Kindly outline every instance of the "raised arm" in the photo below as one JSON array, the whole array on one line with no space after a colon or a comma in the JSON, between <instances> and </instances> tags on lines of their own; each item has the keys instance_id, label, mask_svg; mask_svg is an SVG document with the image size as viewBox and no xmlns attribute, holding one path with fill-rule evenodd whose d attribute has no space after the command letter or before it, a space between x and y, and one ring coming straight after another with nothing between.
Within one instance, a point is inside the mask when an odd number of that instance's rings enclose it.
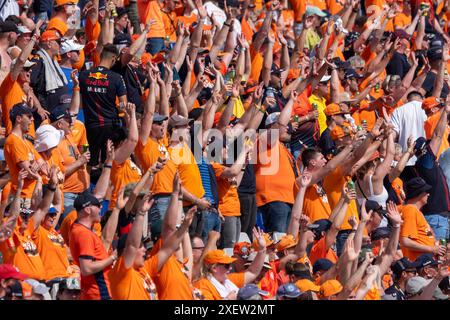
<instances>
[{"instance_id":1,"label":"raised arm","mask_svg":"<svg viewBox=\"0 0 450 320\"><path fill-rule=\"evenodd\" d=\"M135 105L129 102L126 107L126 119L128 130L128 136L124 143L121 144L115 151L115 157L114 161L119 164L124 163L130 156L133 152L136 146L139 137L138 134L137 124L135 110Z\"/></svg>"},{"instance_id":2,"label":"raised arm","mask_svg":"<svg viewBox=\"0 0 450 320\"><path fill-rule=\"evenodd\" d=\"M273 49L275 42L275 38L269 32L268 37L268 43L266 47L266 50L264 54L264 58L263 65L261 73L261 78L264 83L265 87L269 86L270 79L271 75L273 60Z\"/></svg>"},{"instance_id":3,"label":"raised arm","mask_svg":"<svg viewBox=\"0 0 450 320\"><path fill-rule=\"evenodd\" d=\"M148 97L144 104L144 113L142 118L141 125L139 131L139 141L145 146L147 142L150 135L152 125L153 121L153 117L155 112L155 107L156 103L155 98L156 76L151 69L149 72L150 88Z\"/></svg>"},{"instance_id":4,"label":"raised arm","mask_svg":"<svg viewBox=\"0 0 450 320\"><path fill-rule=\"evenodd\" d=\"M297 179L298 183L296 184L300 185L300 189L296 196L294 204L292 209L290 221L288 228L286 233L292 235L296 238L299 232L300 222L300 218L302 214L304 200L305 192L311 181L311 174L305 169L301 176Z\"/></svg>"},{"instance_id":5,"label":"raised arm","mask_svg":"<svg viewBox=\"0 0 450 320\"><path fill-rule=\"evenodd\" d=\"M255 258L248 268L244 273L244 283L246 284L251 283L257 278L261 271L263 267L264 262L266 255L266 244L262 230L257 231L255 227L253 230L253 238L257 240L259 249Z\"/></svg>"},{"instance_id":6,"label":"raised arm","mask_svg":"<svg viewBox=\"0 0 450 320\"><path fill-rule=\"evenodd\" d=\"M337 205L332 212L329 219L333 222L329 230L327 231L325 240L327 249L331 247L335 243L337 235L340 230L341 226L344 221L348 206L351 201L355 201L356 197L356 191L352 189L348 189L344 186L342 193L341 200L339 201L343 204L341 206Z\"/></svg>"},{"instance_id":7,"label":"raised arm","mask_svg":"<svg viewBox=\"0 0 450 320\"><path fill-rule=\"evenodd\" d=\"M143 227L145 222L143 217L146 217L146 214L150 209L154 201L148 193L144 198L136 213L135 218L130 231L127 237L125 247L123 254L125 266L127 269L132 267L135 259L136 253L141 246L141 242L143 231Z\"/></svg>"},{"instance_id":8,"label":"raised arm","mask_svg":"<svg viewBox=\"0 0 450 320\"><path fill-rule=\"evenodd\" d=\"M446 104L445 102L445 107L441 108L441 115L438 123L433 133L433 135L429 144L430 147L434 155L437 155L444 135L446 129L448 124L447 118L448 114L450 111L450 97L447 97Z\"/></svg>"},{"instance_id":9,"label":"raised arm","mask_svg":"<svg viewBox=\"0 0 450 320\"><path fill-rule=\"evenodd\" d=\"M50 179L48 187L41 202L38 207L33 216L34 230L37 230L48 212L49 209L54 197L56 189L58 185L58 170L56 166L52 166L50 170Z\"/></svg>"},{"instance_id":10,"label":"raised arm","mask_svg":"<svg viewBox=\"0 0 450 320\"><path fill-rule=\"evenodd\" d=\"M180 218L179 214L180 202L182 197L181 190L181 180L179 176L178 172L174 175L173 186L173 192L172 192L168 208L165 216L163 222L162 230L161 235L163 242L166 242L169 237L176 231L176 226Z\"/></svg>"},{"instance_id":11,"label":"raised arm","mask_svg":"<svg viewBox=\"0 0 450 320\"><path fill-rule=\"evenodd\" d=\"M100 177L97 182L94 191L93 189L93 194L96 198L101 199L105 197L109 184L111 172L112 165L115 153L114 146L111 140L107 140L107 155Z\"/></svg>"},{"instance_id":12,"label":"raised arm","mask_svg":"<svg viewBox=\"0 0 450 320\"><path fill-rule=\"evenodd\" d=\"M111 247L117 229L120 211L123 209L128 201L129 197L124 197L124 187L119 191L115 207L113 209L105 225L102 229L102 242L106 250L109 251Z\"/></svg>"},{"instance_id":13,"label":"raised arm","mask_svg":"<svg viewBox=\"0 0 450 320\"><path fill-rule=\"evenodd\" d=\"M16 61L11 67L10 75L13 80L17 80L19 74L23 69L23 67L29 56L30 56L33 49L40 36L40 29L39 29L42 24L43 20L40 20L36 26L35 30L34 28L34 33L30 40L25 47L24 47Z\"/></svg>"}]
</instances>

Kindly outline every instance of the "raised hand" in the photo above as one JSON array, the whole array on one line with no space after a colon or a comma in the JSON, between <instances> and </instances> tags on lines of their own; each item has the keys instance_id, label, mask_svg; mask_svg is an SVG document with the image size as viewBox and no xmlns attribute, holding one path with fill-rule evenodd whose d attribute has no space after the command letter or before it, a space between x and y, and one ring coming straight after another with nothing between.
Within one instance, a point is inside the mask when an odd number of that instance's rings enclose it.
<instances>
[{"instance_id":1,"label":"raised hand","mask_svg":"<svg viewBox=\"0 0 450 320\"><path fill-rule=\"evenodd\" d=\"M154 203L153 194L149 193L144 196L143 200L140 205L138 209L138 212L148 212Z\"/></svg>"},{"instance_id":2,"label":"raised hand","mask_svg":"<svg viewBox=\"0 0 450 320\"><path fill-rule=\"evenodd\" d=\"M77 87L79 86L78 71L79 70L75 69L71 71L71 78L73 83L73 87Z\"/></svg>"},{"instance_id":3,"label":"raised hand","mask_svg":"<svg viewBox=\"0 0 450 320\"><path fill-rule=\"evenodd\" d=\"M266 242L264 237L264 233L261 229L254 227L253 230L253 238L257 240L259 251L265 250L266 248Z\"/></svg>"},{"instance_id":4,"label":"raised hand","mask_svg":"<svg viewBox=\"0 0 450 320\"><path fill-rule=\"evenodd\" d=\"M18 179L18 184L17 189L22 190L24 185L24 181L28 176L29 172L25 169L21 169L19 172Z\"/></svg>"},{"instance_id":5,"label":"raised hand","mask_svg":"<svg viewBox=\"0 0 450 320\"><path fill-rule=\"evenodd\" d=\"M125 187L124 187L122 188L121 188L118 194L117 200L115 205L118 210L123 210L121 209L125 208L127 201L128 203L129 197L127 196L128 197L124 197L124 193Z\"/></svg>"},{"instance_id":6,"label":"raised hand","mask_svg":"<svg viewBox=\"0 0 450 320\"><path fill-rule=\"evenodd\" d=\"M181 192L181 180L179 174L179 172L177 171L174 177L173 182L173 193L178 194L182 193Z\"/></svg>"},{"instance_id":7,"label":"raised hand","mask_svg":"<svg viewBox=\"0 0 450 320\"><path fill-rule=\"evenodd\" d=\"M114 160L115 156L115 148L113 143L112 140L108 140L107 143L107 153L106 162L112 162Z\"/></svg>"},{"instance_id":8,"label":"raised hand","mask_svg":"<svg viewBox=\"0 0 450 320\"><path fill-rule=\"evenodd\" d=\"M310 185L312 178L312 177L311 173L307 170L305 168L305 170L299 178L297 179L300 184L300 185L302 188L306 188Z\"/></svg>"},{"instance_id":9,"label":"raised hand","mask_svg":"<svg viewBox=\"0 0 450 320\"><path fill-rule=\"evenodd\" d=\"M194 215L197 211L197 206L193 206L187 211L184 217L183 224L187 224L189 226L191 225Z\"/></svg>"}]
</instances>

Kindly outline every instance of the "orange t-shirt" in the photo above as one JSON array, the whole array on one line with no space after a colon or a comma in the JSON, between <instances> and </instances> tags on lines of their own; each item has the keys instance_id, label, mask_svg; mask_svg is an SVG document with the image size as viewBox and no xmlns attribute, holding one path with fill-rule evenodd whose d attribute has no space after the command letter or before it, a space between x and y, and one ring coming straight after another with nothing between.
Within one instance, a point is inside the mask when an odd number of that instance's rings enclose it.
<instances>
[{"instance_id":1,"label":"orange t-shirt","mask_svg":"<svg viewBox=\"0 0 450 320\"><path fill-rule=\"evenodd\" d=\"M409 205L404 205L401 212L403 221L401 228L400 237L406 237L420 244L427 246L434 246L436 241L430 227L422 213L415 206L407 204ZM415 251L402 247L402 251L404 256L413 261L424 252Z\"/></svg>"},{"instance_id":2,"label":"orange t-shirt","mask_svg":"<svg viewBox=\"0 0 450 320\"><path fill-rule=\"evenodd\" d=\"M126 161L120 164L114 161L113 162L110 180L113 187L113 191L111 196L109 205L109 209L113 209L117 200L118 195L120 190L128 184L133 183L138 183L142 176L141 171L131 159L127 159Z\"/></svg>"},{"instance_id":3,"label":"orange t-shirt","mask_svg":"<svg viewBox=\"0 0 450 320\"><path fill-rule=\"evenodd\" d=\"M189 28L193 23L197 22L197 15L192 12L191 13L188 17L187 15L177 16L175 19L175 25L178 25L179 21L180 22L184 23L185 27Z\"/></svg>"},{"instance_id":4,"label":"orange t-shirt","mask_svg":"<svg viewBox=\"0 0 450 320\"><path fill-rule=\"evenodd\" d=\"M33 218L31 218L28 224L28 226L23 235L19 233L19 222L16 226L12 236L0 244L0 251L3 257L3 263L8 264L12 264L18 268L23 273L29 276L30 278L38 280L46 280L46 271L37 247L31 236L33 231Z\"/></svg>"},{"instance_id":5,"label":"orange t-shirt","mask_svg":"<svg viewBox=\"0 0 450 320\"><path fill-rule=\"evenodd\" d=\"M157 254L162 245L162 238L155 245L150 256L155 258L153 259L147 259L145 263L144 267L154 281L158 292L158 296L160 300L194 300L195 297L193 288L189 280L185 265L178 261L174 254L169 258L158 273L156 267L158 263Z\"/></svg>"},{"instance_id":6,"label":"orange t-shirt","mask_svg":"<svg viewBox=\"0 0 450 320\"><path fill-rule=\"evenodd\" d=\"M439 111L428 117L428 118L424 123L424 128L426 136L427 139L431 139L434 131L439 121L441 114L441 112ZM449 132L449 127L447 126L443 136L441 144L438 152L436 156L436 159L440 157L441 153L448 149L450 146L448 140Z\"/></svg>"},{"instance_id":7,"label":"orange t-shirt","mask_svg":"<svg viewBox=\"0 0 450 320\"><path fill-rule=\"evenodd\" d=\"M294 16L295 22L300 22L302 19L302 17L306 10L306 1L304 0L289 0L289 1L294 12Z\"/></svg>"},{"instance_id":8,"label":"orange t-shirt","mask_svg":"<svg viewBox=\"0 0 450 320\"><path fill-rule=\"evenodd\" d=\"M9 181L4 187L2 190L1 197L1 204L6 204L8 202L9 194L10 196L11 186L11 181Z\"/></svg>"},{"instance_id":9,"label":"orange t-shirt","mask_svg":"<svg viewBox=\"0 0 450 320\"><path fill-rule=\"evenodd\" d=\"M11 133L13 127L9 115L10 111L16 103L21 103L26 101L27 97L18 81L12 79L10 72L1 84L0 87L0 96L2 115L2 121L3 125L6 129L6 137ZM33 137L35 137L34 121L30 125L28 134Z\"/></svg>"},{"instance_id":10,"label":"orange t-shirt","mask_svg":"<svg viewBox=\"0 0 450 320\"><path fill-rule=\"evenodd\" d=\"M311 222L314 222L321 219L328 219L331 213L331 210L327 195L321 186L315 183L307 188L305 193L303 207L303 213L309 217Z\"/></svg>"},{"instance_id":11,"label":"orange t-shirt","mask_svg":"<svg viewBox=\"0 0 450 320\"><path fill-rule=\"evenodd\" d=\"M222 178L221 176L224 171L226 167L221 164L212 162L212 164L216 177L218 187L219 199L219 209L223 216L229 216L227 217L237 216L241 216L240 209L240 203L237 190L237 185L232 183L229 179Z\"/></svg>"},{"instance_id":12,"label":"orange t-shirt","mask_svg":"<svg viewBox=\"0 0 450 320\"><path fill-rule=\"evenodd\" d=\"M36 244L44 266L46 271L46 279L51 280L56 278L69 277L68 269L69 267L69 262L67 254L67 248L61 235L53 229L47 230L43 226L39 226L39 228L32 233L32 238Z\"/></svg>"},{"instance_id":13,"label":"orange t-shirt","mask_svg":"<svg viewBox=\"0 0 450 320\"><path fill-rule=\"evenodd\" d=\"M335 253L333 249L329 248L327 251L326 246L326 240L324 235L320 240L314 243L310 253L309 258L311 262L311 265L315 265L314 264L318 259L322 259L324 258L328 259L335 264L338 260L337 254Z\"/></svg>"},{"instance_id":14,"label":"orange t-shirt","mask_svg":"<svg viewBox=\"0 0 450 320\"><path fill-rule=\"evenodd\" d=\"M338 203L342 193L342 188L347 181L345 176L343 176L341 167L337 167L335 170L325 177L324 182L324 187L329 199L331 209L335 208ZM348 221L351 216L354 216L359 223L359 216L357 208L356 201L352 200L349 204L347 210L344 220L341 226L341 230L348 230L352 228Z\"/></svg>"},{"instance_id":15,"label":"orange t-shirt","mask_svg":"<svg viewBox=\"0 0 450 320\"><path fill-rule=\"evenodd\" d=\"M189 192L198 198L202 198L204 196L205 192L203 187L199 169L193 154L191 150L185 142L182 147L169 147L168 151L172 160L178 167L179 174L182 182L182 186ZM184 205L190 205L191 203L185 201Z\"/></svg>"},{"instance_id":16,"label":"orange t-shirt","mask_svg":"<svg viewBox=\"0 0 450 320\"><path fill-rule=\"evenodd\" d=\"M335 15L340 12L343 8L343 7L338 1L334 0L327 0L328 10L332 15Z\"/></svg>"},{"instance_id":17,"label":"orange t-shirt","mask_svg":"<svg viewBox=\"0 0 450 320\"><path fill-rule=\"evenodd\" d=\"M63 188L63 192L80 193L88 189L89 185L90 177L85 166L80 168L75 171L70 175L65 177ZM60 154L65 166L69 166L76 162L80 154L77 145L73 142L71 137L67 134L61 141L57 148Z\"/></svg>"},{"instance_id":18,"label":"orange t-shirt","mask_svg":"<svg viewBox=\"0 0 450 320\"><path fill-rule=\"evenodd\" d=\"M144 146L139 139L135 150L135 154L141 167L144 172L148 170L153 164L157 162L158 157L164 158L169 157L169 159L164 167L161 171L154 175L151 190L154 194L168 193L172 193L173 189L173 181L177 168L176 164L170 159L166 146L162 141L158 142L149 137L145 146Z\"/></svg>"},{"instance_id":19,"label":"orange t-shirt","mask_svg":"<svg viewBox=\"0 0 450 320\"><path fill-rule=\"evenodd\" d=\"M137 270L133 267L127 268L125 265L125 260L122 255L117 261L112 269L108 274L111 287L111 292L113 300L157 300L157 296L156 287L150 276L144 268Z\"/></svg>"},{"instance_id":20,"label":"orange t-shirt","mask_svg":"<svg viewBox=\"0 0 450 320\"><path fill-rule=\"evenodd\" d=\"M106 250L100 237L94 233L94 231L79 223L75 222L72 227L70 234L70 250L75 263L79 266L80 264L79 259L89 259L93 261L103 260L109 257L107 250ZM85 276L81 275L81 300L106 300L111 299L109 279L108 274L112 266L110 265L93 275Z\"/></svg>"},{"instance_id":21,"label":"orange t-shirt","mask_svg":"<svg viewBox=\"0 0 450 320\"><path fill-rule=\"evenodd\" d=\"M411 16L408 16L403 13L399 13L394 17L393 22L395 28L399 28L403 29L410 25L412 21Z\"/></svg>"},{"instance_id":22,"label":"orange t-shirt","mask_svg":"<svg viewBox=\"0 0 450 320\"><path fill-rule=\"evenodd\" d=\"M296 185L295 179L296 179L293 167L297 165L292 156L287 149L281 142L277 141L271 148L267 146L266 150L260 149L257 156L257 164L255 165L256 187L256 199L258 207L274 201L281 201L286 203L293 204L295 195Z\"/></svg>"},{"instance_id":23,"label":"orange t-shirt","mask_svg":"<svg viewBox=\"0 0 450 320\"><path fill-rule=\"evenodd\" d=\"M195 282L194 286L201 291L204 296L206 300L223 300L218 291L209 279L203 278ZM232 281L239 289L245 285L244 277L244 272L237 273L231 273L227 275L228 280Z\"/></svg>"},{"instance_id":24,"label":"orange t-shirt","mask_svg":"<svg viewBox=\"0 0 450 320\"><path fill-rule=\"evenodd\" d=\"M12 182L11 191L14 195L16 193L18 181L18 175L20 171L19 162L29 161L31 165L35 161L41 158L30 141L23 139L12 133L7 137L4 148L4 153L7 164L10 171L11 181ZM24 180L24 185L20 196L27 199L31 199L35 187L36 181L28 178Z\"/></svg>"},{"instance_id":25,"label":"orange t-shirt","mask_svg":"<svg viewBox=\"0 0 450 320\"><path fill-rule=\"evenodd\" d=\"M76 119L71 130L69 134L70 137L72 142L77 146L81 146L88 143L87 138L86 129L83 122L77 120Z\"/></svg>"},{"instance_id":26,"label":"orange t-shirt","mask_svg":"<svg viewBox=\"0 0 450 320\"><path fill-rule=\"evenodd\" d=\"M150 19L156 20L154 21L156 22L152 25L150 30L147 35L147 38L164 38L166 35L164 20L163 15L165 14L161 10L160 3L156 0L152 0L148 2L148 3L145 9L145 16L144 14L145 20L141 22L145 23ZM138 1L138 5L139 3L141 1Z\"/></svg>"},{"instance_id":27,"label":"orange t-shirt","mask_svg":"<svg viewBox=\"0 0 450 320\"><path fill-rule=\"evenodd\" d=\"M61 224L59 231L64 240L65 244L69 246L70 236L71 229L74 223L77 219L77 213L74 209L65 217ZM93 228L94 231L100 238L102 234L101 225L100 223L94 223Z\"/></svg>"},{"instance_id":28,"label":"orange t-shirt","mask_svg":"<svg viewBox=\"0 0 450 320\"><path fill-rule=\"evenodd\" d=\"M262 54L258 52L252 56L251 65L251 71L250 69L249 79L253 81L254 83L258 83L259 81L263 66L264 58Z\"/></svg>"}]
</instances>

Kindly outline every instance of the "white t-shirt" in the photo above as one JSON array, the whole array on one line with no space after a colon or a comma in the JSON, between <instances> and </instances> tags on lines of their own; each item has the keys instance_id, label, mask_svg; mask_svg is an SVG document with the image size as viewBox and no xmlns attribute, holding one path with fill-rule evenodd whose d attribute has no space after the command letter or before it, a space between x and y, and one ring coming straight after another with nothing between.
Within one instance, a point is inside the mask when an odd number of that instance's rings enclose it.
<instances>
[{"instance_id":1,"label":"white t-shirt","mask_svg":"<svg viewBox=\"0 0 450 320\"><path fill-rule=\"evenodd\" d=\"M216 19L220 26L221 29L223 25L223 24L226 20L226 15L224 11L219 7L214 4L214 3L209 1L209 2L204 3L204 7L207 12L208 16L212 16ZM239 21L240 20L234 19L234 26L233 24L235 34L240 35L241 33L241 25ZM208 18L205 24L210 25L211 25L211 22ZM198 12L195 8L192 12L198 16Z\"/></svg>"},{"instance_id":2,"label":"white t-shirt","mask_svg":"<svg viewBox=\"0 0 450 320\"><path fill-rule=\"evenodd\" d=\"M422 108L422 103L417 101L411 101L402 106L395 109L391 117L394 128L398 135L398 142L402 147L403 151L406 151L407 147L407 141L410 135L415 140L420 137L425 137L424 124L427 118L426 114ZM407 166L413 166L417 159L415 156L408 161Z\"/></svg>"},{"instance_id":3,"label":"white t-shirt","mask_svg":"<svg viewBox=\"0 0 450 320\"><path fill-rule=\"evenodd\" d=\"M19 16L20 14L19 6L17 2L18 1L10 0L0 0L0 6L4 5L0 13L0 18L4 21L8 16L13 15Z\"/></svg>"}]
</instances>

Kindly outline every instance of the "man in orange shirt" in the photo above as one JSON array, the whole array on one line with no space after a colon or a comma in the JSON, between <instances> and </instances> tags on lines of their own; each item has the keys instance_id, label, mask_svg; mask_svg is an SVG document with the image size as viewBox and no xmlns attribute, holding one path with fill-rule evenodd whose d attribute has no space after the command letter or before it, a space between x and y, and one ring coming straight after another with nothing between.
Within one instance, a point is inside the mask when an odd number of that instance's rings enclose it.
<instances>
[{"instance_id":1,"label":"man in orange shirt","mask_svg":"<svg viewBox=\"0 0 450 320\"><path fill-rule=\"evenodd\" d=\"M439 121L441 114L441 109L443 105L439 101L436 97L432 96L427 98L422 101L422 109L424 110L428 117L424 124L424 128L426 136L426 139L431 139L433 135L435 129ZM443 152L449 148L449 143L448 139L449 133L448 124L445 129L444 136L442 137L442 141L438 151L435 158L439 158L442 152Z\"/></svg>"},{"instance_id":2,"label":"man in orange shirt","mask_svg":"<svg viewBox=\"0 0 450 320\"><path fill-rule=\"evenodd\" d=\"M425 253L431 253L435 255L445 255L446 249L444 246L437 245L434 235L431 228L420 210L427 202L429 196L429 192L433 187L429 185L421 178L417 177L410 180L405 184L406 198L406 204L402 209L403 224L401 228L400 242L404 256L413 261L419 256Z\"/></svg>"},{"instance_id":3,"label":"man in orange shirt","mask_svg":"<svg viewBox=\"0 0 450 320\"><path fill-rule=\"evenodd\" d=\"M64 37L69 29L68 20L71 16L75 14L75 11L78 0L56 0L54 8L54 14L48 23L47 30L55 30L59 32Z\"/></svg>"},{"instance_id":4,"label":"man in orange shirt","mask_svg":"<svg viewBox=\"0 0 450 320\"><path fill-rule=\"evenodd\" d=\"M10 198L14 195L17 189L19 170L24 169L29 173L25 180L21 195L21 202L28 208L31 204L31 200L34 189L36 183L35 179L39 179L38 171L44 169L44 164L46 174L46 165L30 141L26 137L32 122L32 110L25 104L21 103L15 105L10 112L10 119L13 125L12 131L6 140L4 148L5 159L8 165L10 172L11 180L12 181Z\"/></svg>"},{"instance_id":5,"label":"man in orange shirt","mask_svg":"<svg viewBox=\"0 0 450 320\"><path fill-rule=\"evenodd\" d=\"M81 273L81 300L110 300L111 296L108 275L111 266L117 258L117 254L115 251L109 255L100 237L92 231L92 227L96 222L100 222L100 204L99 200L87 191L78 196L75 200L74 206L77 211L78 217L77 221L73 224L70 236L70 248L72 256L76 264L79 265Z\"/></svg>"}]
</instances>

